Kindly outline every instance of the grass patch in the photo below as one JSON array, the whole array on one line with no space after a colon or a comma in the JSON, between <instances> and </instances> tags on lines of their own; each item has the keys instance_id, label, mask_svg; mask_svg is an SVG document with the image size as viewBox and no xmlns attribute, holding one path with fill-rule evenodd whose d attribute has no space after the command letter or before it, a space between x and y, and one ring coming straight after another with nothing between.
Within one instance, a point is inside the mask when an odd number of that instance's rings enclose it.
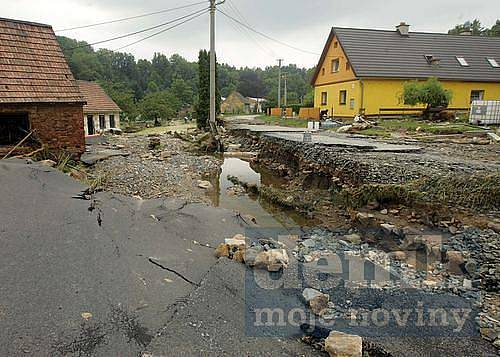
<instances>
[{"instance_id":1,"label":"grass patch","mask_svg":"<svg viewBox=\"0 0 500 357\"><path fill-rule=\"evenodd\" d=\"M257 117L258 120L260 120L269 125L275 125L291 127L299 127L303 128L307 127L307 120L303 119L295 118L297 119L291 118L283 119L279 118L281 117L273 116L262 115Z\"/></svg>"},{"instance_id":2,"label":"grass patch","mask_svg":"<svg viewBox=\"0 0 500 357\"><path fill-rule=\"evenodd\" d=\"M157 127L145 128L130 134L133 135L139 135L160 134L164 134L170 131L175 132L185 133L188 131L196 128L196 123L193 121L188 123L184 123L184 121L173 121L168 125Z\"/></svg>"},{"instance_id":3,"label":"grass patch","mask_svg":"<svg viewBox=\"0 0 500 357\"><path fill-rule=\"evenodd\" d=\"M418 132L434 135L459 134L474 130L479 130L480 128L463 122L443 123L438 123L415 119L381 119L376 127L360 131L360 133L367 135L387 137L394 133L401 133L414 134Z\"/></svg>"},{"instance_id":4,"label":"grass patch","mask_svg":"<svg viewBox=\"0 0 500 357\"><path fill-rule=\"evenodd\" d=\"M298 210L299 211L307 211L312 208L312 205L307 203L303 200L297 199L287 191L277 189L267 186L261 186L259 189L260 198L275 205L285 208Z\"/></svg>"},{"instance_id":5,"label":"grass patch","mask_svg":"<svg viewBox=\"0 0 500 357\"><path fill-rule=\"evenodd\" d=\"M371 201L376 201L383 204L399 204L412 205L416 203L442 204L477 209L500 209L500 173L487 175L465 175L459 176L449 175L441 177L417 180L401 185L366 184L362 186L333 193L332 202L348 207L358 208L364 206Z\"/></svg>"}]
</instances>

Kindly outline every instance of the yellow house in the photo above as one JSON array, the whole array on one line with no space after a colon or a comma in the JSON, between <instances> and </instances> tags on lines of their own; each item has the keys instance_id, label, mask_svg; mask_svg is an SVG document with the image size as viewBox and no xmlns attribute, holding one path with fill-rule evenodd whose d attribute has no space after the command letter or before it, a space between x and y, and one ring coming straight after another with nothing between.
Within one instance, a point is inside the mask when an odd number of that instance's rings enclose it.
<instances>
[{"instance_id":1,"label":"yellow house","mask_svg":"<svg viewBox=\"0 0 500 357\"><path fill-rule=\"evenodd\" d=\"M333 28L324 49L312 80L315 107L328 111L328 116L343 117L352 117L361 112L370 116L396 109L412 108L403 104L401 98L404 82L411 80L425 80L431 77L436 77L443 83L444 87L452 91L453 97L450 108L470 108L471 100L500 100L500 38L492 37L413 32L409 32L409 25L402 23L394 31L346 28Z\"/></svg>"}]
</instances>

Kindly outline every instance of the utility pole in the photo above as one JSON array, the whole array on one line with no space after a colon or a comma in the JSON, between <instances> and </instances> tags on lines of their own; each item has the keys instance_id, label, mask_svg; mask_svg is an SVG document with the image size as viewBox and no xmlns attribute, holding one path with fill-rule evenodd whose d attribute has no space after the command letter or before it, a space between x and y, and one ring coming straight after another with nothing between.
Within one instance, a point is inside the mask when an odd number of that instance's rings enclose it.
<instances>
[{"instance_id":1,"label":"utility pole","mask_svg":"<svg viewBox=\"0 0 500 357\"><path fill-rule=\"evenodd\" d=\"M215 22L216 0L210 0L210 126L213 134L216 135L217 131L216 124L216 69L215 44Z\"/></svg>"},{"instance_id":2,"label":"utility pole","mask_svg":"<svg viewBox=\"0 0 500 357\"><path fill-rule=\"evenodd\" d=\"M225 0L220 1L216 4L216 0L209 0L210 4L210 126L213 134L218 141L218 134L216 122L216 52L215 39L216 41L215 32L216 29L215 24L215 18L216 6L224 3Z\"/></svg>"},{"instance_id":3,"label":"utility pole","mask_svg":"<svg viewBox=\"0 0 500 357\"><path fill-rule=\"evenodd\" d=\"M285 72L283 73L284 87L284 106L286 110L287 104L287 72Z\"/></svg>"},{"instance_id":4,"label":"utility pole","mask_svg":"<svg viewBox=\"0 0 500 357\"><path fill-rule=\"evenodd\" d=\"M282 106L281 105L281 68L283 60L284 59L278 59L279 67L279 71L278 76L279 80L278 87L278 109L279 107L281 111Z\"/></svg>"}]
</instances>

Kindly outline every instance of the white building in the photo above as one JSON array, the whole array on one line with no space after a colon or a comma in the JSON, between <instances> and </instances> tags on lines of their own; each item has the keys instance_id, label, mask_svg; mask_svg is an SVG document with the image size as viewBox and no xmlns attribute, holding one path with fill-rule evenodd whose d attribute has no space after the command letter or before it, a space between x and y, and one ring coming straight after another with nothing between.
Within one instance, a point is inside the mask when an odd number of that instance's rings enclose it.
<instances>
[{"instance_id":1,"label":"white building","mask_svg":"<svg viewBox=\"0 0 500 357\"><path fill-rule=\"evenodd\" d=\"M87 103L83 108L84 116L84 120L85 136L93 135L103 133L105 129L120 128L120 116L121 110L116 103L112 100L98 83L85 81L77 81L81 92Z\"/></svg>"}]
</instances>

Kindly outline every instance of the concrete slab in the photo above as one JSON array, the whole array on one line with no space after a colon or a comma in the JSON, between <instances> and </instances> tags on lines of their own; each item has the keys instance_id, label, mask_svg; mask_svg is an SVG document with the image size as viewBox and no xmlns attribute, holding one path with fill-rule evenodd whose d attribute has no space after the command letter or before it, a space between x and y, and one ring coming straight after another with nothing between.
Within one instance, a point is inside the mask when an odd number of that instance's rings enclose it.
<instances>
[{"instance_id":1,"label":"concrete slab","mask_svg":"<svg viewBox=\"0 0 500 357\"><path fill-rule=\"evenodd\" d=\"M127 156L131 154L127 152L122 150L121 150L92 147L90 152L86 152L81 156L80 160L87 165L93 165L99 161L105 160L112 157L117 156Z\"/></svg>"},{"instance_id":2,"label":"concrete slab","mask_svg":"<svg viewBox=\"0 0 500 357\"><path fill-rule=\"evenodd\" d=\"M416 152L421 151L420 147L412 145L395 145L373 140L356 138L352 138L347 136L335 135L337 136L329 135L325 135L317 133L312 135L312 144L319 144L329 146L348 147L363 150L381 152L402 152L400 153ZM298 133L265 133L266 136L297 142L303 142L303 135Z\"/></svg>"},{"instance_id":3,"label":"concrete slab","mask_svg":"<svg viewBox=\"0 0 500 357\"><path fill-rule=\"evenodd\" d=\"M262 125L238 124L231 126L231 130L245 130L258 133L277 132L281 132L302 133L306 131L306 128L286 127L282 126Z\"/></svg>"}]
</instances>

